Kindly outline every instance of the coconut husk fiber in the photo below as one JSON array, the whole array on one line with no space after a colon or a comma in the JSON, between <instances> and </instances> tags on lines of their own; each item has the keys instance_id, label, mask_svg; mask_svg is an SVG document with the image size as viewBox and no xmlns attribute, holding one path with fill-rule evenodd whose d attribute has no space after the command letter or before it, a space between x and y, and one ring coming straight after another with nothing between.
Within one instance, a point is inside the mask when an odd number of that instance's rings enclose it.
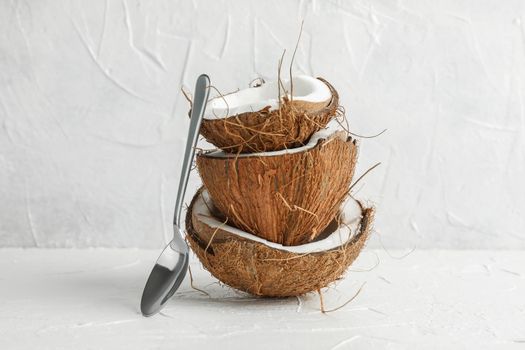
<instances>
[{"instance_id":1,"label":"coconut husk fiber","mask_svg":"<svg viewBox=\"0 0 525 350\"><path fill-rule=\"evenodd\" d=\"M305 101L295 101L284 100L280 108L272 111L267 108L257 111L244 113L220 119L204 119L201 126L200 133L211 143L227 152L236 153L245 153L264 152L297 147L302 145L317 131L325 127L328 122L336 116L339 102L338 94L331 84L322 78L318 78L328 86L333 97L327 104L309 103Z\"/></svg>"},{"instance_id":2,"label":"coconut husk fiber","mask_svg":"<svg viewBox=\"0 0 525 350\"><path fill-rule=\"evenodd\" d=\"M357 160L358 148L355 140L340 130L325 139L320 139L313 147L297 152L290 152L270 156L252 155L219 157L210 153L197 154L197 165L201 178L217 208L236 226L243 230L273 242L285 245L300 245L314 240L335 216L348 193Z\"/></svg>"},{"instance_id":3,"label":"coconut husk fiber","mask_svg":"<svg viewBox=\"0 0 525 350\"><path fill-rule=\"evenodd\" d=\"M222 282L232 287L258 296L277 297L297 296L323 288L340 279L352 262L357 258L369 236L372 225L374 211L370 208L362 208L362 217L357 234L342 245L334 249L314 253L300 254L273 248L261 243L246 239L220 228L213 228L200 221L197 215L193 215L193 206L202 191L198 191L190 204L186 217L186 224L187 240L190 246L204 266L210 273ZM327 230L337 230L338 223L335 219Z\"/></svg>"}]
</instances>

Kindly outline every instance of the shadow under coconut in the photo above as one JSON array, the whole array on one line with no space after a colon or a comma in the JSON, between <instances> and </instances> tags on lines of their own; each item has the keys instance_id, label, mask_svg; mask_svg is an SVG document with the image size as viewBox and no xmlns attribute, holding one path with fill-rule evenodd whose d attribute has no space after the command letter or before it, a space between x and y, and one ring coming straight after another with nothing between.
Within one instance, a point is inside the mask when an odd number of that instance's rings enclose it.
<instances>
[{"instance_id":1,"label":"shadow under coconut","mask_svg":"<svg viewBox=\"0 0 525 350\"><path fill-rule=\"evenodd\" d=\"M278 297L257 296L231 287L218 281L209 283L211 276L207 277L207 272L203 269L195 272L200 276L193 280L193 287L189 277L184 286L179 289L162 312L162 316L176 318L180 311L181 307L193 309L198 312L200 310L223 312L233 312L239 315L263 311L268 312L277 311L315 315L338 310L353 301L358 295L363 285L354 293L342 297L335 284L322 289L321 296L315 291L298 296ZM331 304L334 310L326 309L327 305L323 305L322 299ZM335 305L333 299L336 299ZM201 275L203 272L206 276Z\"/></svg>"},{"instance_id":2,"label":"shadow under coconut","mask_svg":"<svg viewBox=\"0 0 525 350\"><path fill-rule=\"evenodd\" d=\"M195 286L198 290L188 286L176 292L170 302L162 312L168 317L171 311L176 312L182 302L187 306L195 308L215 309L218 311L242 309L242 311L252 311L260 309L268 310L277 309L281 310L285 308L291 311L299 311L302 307L304 302L317 297L314 293L297 297L261 297L252 295L232 288L219 282L215 282L202 286L198 282L194 282Z\"/></svg>"}]
</instances>

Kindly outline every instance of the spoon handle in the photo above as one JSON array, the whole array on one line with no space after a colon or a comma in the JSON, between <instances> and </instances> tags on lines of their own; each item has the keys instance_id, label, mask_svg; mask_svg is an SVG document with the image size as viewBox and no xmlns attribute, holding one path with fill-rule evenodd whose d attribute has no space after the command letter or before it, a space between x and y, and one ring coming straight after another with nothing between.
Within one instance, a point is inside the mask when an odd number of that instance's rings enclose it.
<instances>
[{"instance_id":1,"label":"spoon handle","mask_svg":"<svg viewBox=\"0 0 525 350\"><path fill-rule=\"evenodd\" d=\"M174 215L174 225L180 228L182 208L189 177L191 165L193 161L195 153L195 147L197 143L201 122L204 114L209 94L209 89L210 81L208 76L203 74L198 77L195 87L194 98L191 114L190 124L180 177ZM175 230L174 234L178 236L178 231Z\"/></svg>"}]
</instances>

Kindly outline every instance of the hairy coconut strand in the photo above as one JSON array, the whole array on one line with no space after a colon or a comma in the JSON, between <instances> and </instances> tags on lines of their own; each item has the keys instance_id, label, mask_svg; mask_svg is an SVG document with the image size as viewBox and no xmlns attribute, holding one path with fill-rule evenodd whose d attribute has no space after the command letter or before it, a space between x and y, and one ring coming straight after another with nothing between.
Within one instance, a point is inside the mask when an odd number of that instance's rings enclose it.
<instances>
[{"instance_id":1,"label":"hairy coconut strand","mask_svg":"<svg viewBox=\"0 0 525 350\"><path fill-rule=\"evenodd\" d=\"M234 116L218 119L204 119L201 126L200 133L211 143L227 152L236 153L245 153L264 152L298 147L306 143L313 133L325 127L328 122L336 115L339 101L338 93L325 79L318 78L328 86L333 97L328 104L321 105L304 101L293 101L285 100L279 109L271 111L267 108L260 111L242 113Z\"/></svg>"},{"instance_id":2,"label":"hairy coconut strand","mask_svg":"<svg viewBox=\"0 0 525 350\"><path fill-rule=\"evenodd\" d=\"M340 131L325 139L320 140L314 147L297 153L286 153L274 156L216 157L202 153L197 156L197 164L200 175L215 205L229 220L235 226L267 240L285 245L297 245L306 243L315 239L336 215L349 190L350 183L353 176L358 153L356 141Z\"/></svg>"},{"instance_id":3,"label":"hairy coconut strand","mask_svg":"<svg viewBox=\"0 0 525 350\"><path fill-rule=\"evenodd\" d=\"M197 215L192 214L193 204L200 194L199 191L194 198L187 212L186 223L187 240L190 246L204 266L210 273L222 282L232 287L258 296L279 297L296 296L321 289L341 278L344 273L353 261L357 258L370 234L374 212L371 208L363 209L363 215L358 233L345 244L335 249L315 253L299 254L272 248L264 244L242 238L219 228L211 228L199 220ZM337 228L337 223L334 219L335 226Z\"/></svg>"}]
</instances>

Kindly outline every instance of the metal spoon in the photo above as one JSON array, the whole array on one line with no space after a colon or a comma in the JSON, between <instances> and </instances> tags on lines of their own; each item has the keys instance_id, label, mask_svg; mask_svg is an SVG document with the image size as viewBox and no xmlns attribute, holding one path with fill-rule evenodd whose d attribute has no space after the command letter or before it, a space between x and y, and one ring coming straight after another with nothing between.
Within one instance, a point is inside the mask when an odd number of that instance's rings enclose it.
<instances>
[{"instance_id":1,"label":"metal spoon","mask_svg":"<svg viewBox=\"0 0 525 350\"><path fill-rule=\"evenodd\" d=\"M188 247L184 239L184 233L181 227L181 217L183 201L187 186L191 165L193 160L200 127L208 99L209 91L209 77L203 73L198 78L196 83L189 130L182 167L174 214L174 235L172 240L163 250L151 272L147 281L142 295L141 304L141 311L144 316L150 316L155 314L160 311L168 299L173 295L180 285L184 278L188 269L189 253Z\"/></svg>"}]
</instances>

